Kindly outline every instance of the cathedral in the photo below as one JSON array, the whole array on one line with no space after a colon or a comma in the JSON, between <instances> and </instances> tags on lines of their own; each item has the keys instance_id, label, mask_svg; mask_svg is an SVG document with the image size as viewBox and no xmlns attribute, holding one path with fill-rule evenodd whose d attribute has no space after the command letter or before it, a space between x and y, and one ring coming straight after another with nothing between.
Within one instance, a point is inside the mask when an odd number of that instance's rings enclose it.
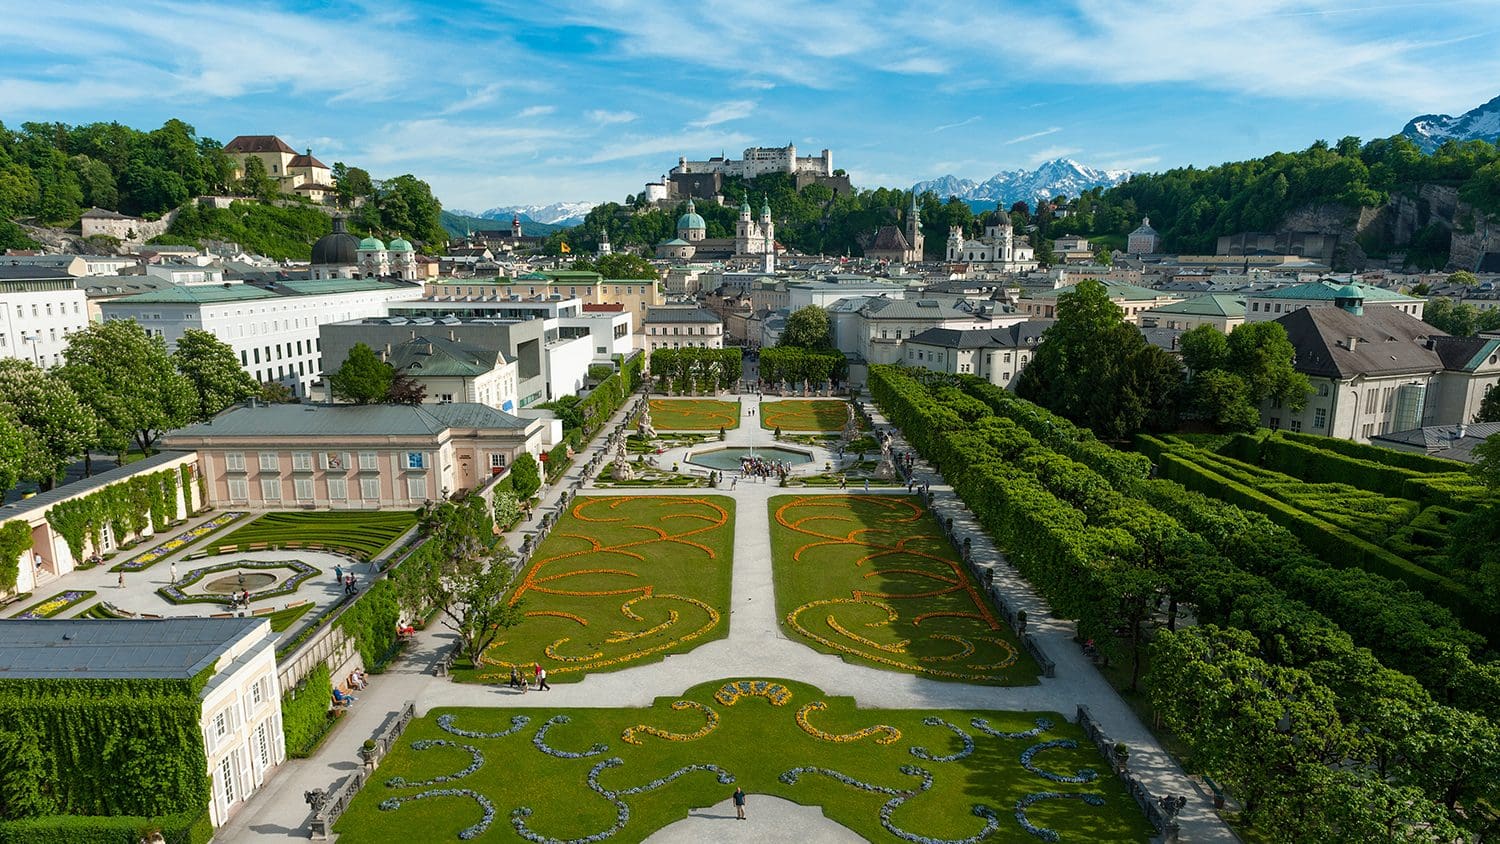
<instances>
[{"instance_id":1,"label":"cathedral","mask_svg":"<svg viewBox=\"0 0 1500 844\"><path fill-rule=\"evenodd\" d=\"M1023 272L1033 270L1038 267L1033 248L1024 236L1015 236L1009 215L1002 210L997 210L992 218L986 221L982 236L976 239L964 240L960 227L950 227L945 257L949 263L967 263L971 269L1007 272Z\"/></svg>"},{"instance_id":2,"label":"cathedral","mask_svg":"<svg viewBox=\"0 0 1500 844\"><path fill-rule=\"evenodd\" d=\"M774 224L772 220L768 200L764 200L759 221L752 220L752 210L747 196L740 206L736 232L734 252L738 256L746 256L774 254L775 250Z\"/></svg>"}]
</instances>

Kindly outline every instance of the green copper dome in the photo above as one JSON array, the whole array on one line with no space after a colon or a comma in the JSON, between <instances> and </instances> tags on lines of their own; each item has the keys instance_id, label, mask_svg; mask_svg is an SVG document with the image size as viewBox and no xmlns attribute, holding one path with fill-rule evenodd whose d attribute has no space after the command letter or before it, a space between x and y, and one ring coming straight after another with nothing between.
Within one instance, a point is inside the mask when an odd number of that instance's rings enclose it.
<instances>
[{"instance_id":1,"label":"green copper dome","mask_svg":"<svg viewBox=\"0 0 1500 844\"><path fill-rule=\"evenodd\" d=\"M363 250L368 250L381 251L386 248L382 241L372 236L367 237L360 241L358 249Z\"/></svg>"},{"instance_id":2,"label":"green copper dome","mask_svg":"<svg viewBox=\"0 0 1500 844\"><path fill-rule=\"evenodd\" d=\"M694 202L690 199L687 204L686 212L677 220L677 230L706 229L706 224L703 217L696 213Z\"/></svg>"},{"instance_id":3,"label":"green copper dome","mask_svg":"<svg viewBox=\"0 0 1500 844\"><path fill-rule=\"evenodd\" d=\"M1347 284L1337 290L1335 294L1336 298L1364 299L1364 295L1359 289L1351 284Z\"/></svg>"},{"instance_id":4,"label":"green copper dome","mask_svg":"<svg viewBox=\"0 0 1500 844\"><path fill-rule=\"evenodd\" d=\"M414 249L411 243L403 238L398 237L390 241L387 246L388 250L394 252L413 252Z\"/></svg>"},{"instance_id":5,"label":"green copper dome","mask_svg":"<svg viewBox=\"0 0 1500 844\"><path fill-rule=\"evenodd\" d=\"M741 214L747 215L751 213L751 208L747 195L739 209Z\"/></svg>"}]
</instances>

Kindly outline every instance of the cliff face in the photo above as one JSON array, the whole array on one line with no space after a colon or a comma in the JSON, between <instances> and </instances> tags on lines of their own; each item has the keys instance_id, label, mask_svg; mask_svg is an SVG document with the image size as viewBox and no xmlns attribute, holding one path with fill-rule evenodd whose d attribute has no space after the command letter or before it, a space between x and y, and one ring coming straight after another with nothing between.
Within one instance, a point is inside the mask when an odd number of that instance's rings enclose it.
<instances>
[{"instance_id":1,"label":"cliff face","mask_svg":"<svg viewBox=\"0 0 1500 844\"><path fill-rule=\"evenodd\" d=\"M1446 271L1473 270L1484 253L1500 251L1500 220L1490 218L1459 199L1457 189L1446 185L1424 184L1408 191L1395 193L1383 206L1354 208L1335 204L1311 205L1287 214L1277 231L1322 233L1340 237L1334 261L1335 269L1348 270L1386 266L1399 269L1411 248L1440 249L1443 240L1448 242Z\"/></svg>"}]
</instances>

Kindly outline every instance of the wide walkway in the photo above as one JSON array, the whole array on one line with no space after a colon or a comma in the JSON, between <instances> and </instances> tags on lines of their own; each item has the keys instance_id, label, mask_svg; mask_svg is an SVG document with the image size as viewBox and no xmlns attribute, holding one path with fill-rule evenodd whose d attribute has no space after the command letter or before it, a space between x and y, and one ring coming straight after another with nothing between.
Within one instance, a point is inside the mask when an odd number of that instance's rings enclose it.
<instances>
[{"instance_id":1,"label":"wide walkway","mask_svg":"<svg viewBox=\"0 0 1500 844\"><path fill-rule=\"evenodd\" d=\"M1057 677L1026 686L994 687L942 682L848 663L837 657L816 652L781 633L772 578L768 499L777 494L839 494L837 490L787 489L773 483L740 482L735 489L631 490L631 494L695 495L730 494L736 501L735 548L728 637L658 662L557 685L550 692L520 692L501 687L451 683L430 673L438 648L452 639L440 625L420 634L412 651L389 673L374 678L349 717L312 759L284 764L263 790L221 833L221 840L305 837L309 813L301 794L314 787L327 787L356 767L356 748L409 700L416 700L420 714L439 706L589 707L647 706L657 697L678 695L693 685L728 677L792 678L813 684L831 695L849 696L866 708L976 708L1057 712L1073 721L1078 703L1087 703L1108 734L1132 747L1131 766L1155 794L1186 794L1188 803L1179 816L1184 841L1235 841L1234 835L1212 810L1210 796L1185 775L1074 644L1072 623L1052 619L1044 603L1007 565L940 477L919 461L916 476L932 484L939 515L953 515L964 534L973 534L975 558L993 563L998 587L1018 606L1028 611L1028 630L1040 637L1044 652L1057 664ZM695 810L692 816L657 833L651 841L851 840L851 834L812 809L785 810L766 796L757 796L759 821L741 823L720 818L734 814L728 804ZM557 495L577 481L583 465L605 441L603 437L581 455L563 481L549 490L538 513L511 538L532 530L543 512L555 512ZM759 404L754 396L743 397L742 426L729 434L728 445L771 442L749 412ZM904 487L871 494L907 495Z\"/></svg>"}]
</instances>

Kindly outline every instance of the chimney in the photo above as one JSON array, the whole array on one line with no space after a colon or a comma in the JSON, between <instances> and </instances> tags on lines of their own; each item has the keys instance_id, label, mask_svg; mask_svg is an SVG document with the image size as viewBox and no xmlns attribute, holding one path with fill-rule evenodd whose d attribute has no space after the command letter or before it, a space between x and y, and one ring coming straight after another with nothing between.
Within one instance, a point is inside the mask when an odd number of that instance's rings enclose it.
<instances>
[{"instance_id":1,"label":"chimney","mask_svg":"<svg viewBox=\"0 0 1500 844\"><path fill-rule=\"evenodd\" d=\"M1346 348L1351 352L1356 349L1358 342L1358 338L1353 336L1346 337Z\"/></svg>"},{"instance_id":2,"label":"chimney","mask_svg":"<svg viewBox=\"0 0 1500 844\"><path fill-rule=\"evenodd\" d=\"M1461 423L1457 426L1455 440L1461 440L1465 438L1467 434L1467 423Z\"/></svg>"},{"instance_id":3,"label":"chimney","mask_svg":"<svg viewBox=\"0 0 1500 844\"><path fill-rule=\"evenodd\" d=\"M450 329L449 333L449 338L450 342L456 342L456 332L454 329Z\"/></svg>"}]
</instances>

